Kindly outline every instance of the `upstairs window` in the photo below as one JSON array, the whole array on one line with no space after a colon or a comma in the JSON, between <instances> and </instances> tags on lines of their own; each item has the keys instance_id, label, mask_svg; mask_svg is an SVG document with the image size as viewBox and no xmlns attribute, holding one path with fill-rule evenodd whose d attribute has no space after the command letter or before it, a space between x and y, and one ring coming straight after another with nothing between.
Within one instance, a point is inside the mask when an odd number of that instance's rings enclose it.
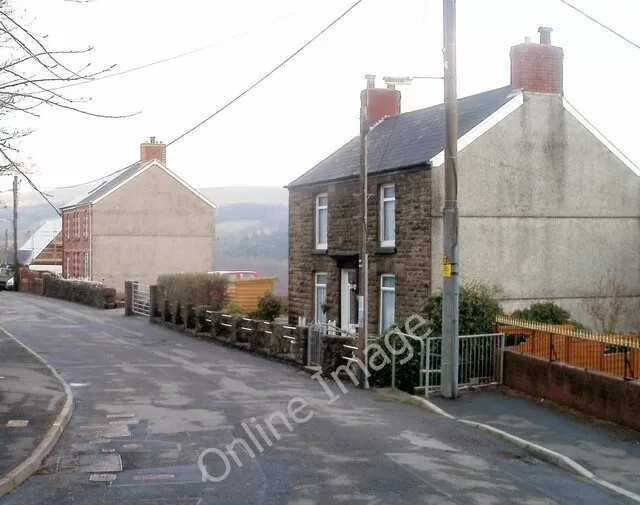
<instances>
[{"instance_id":1,"label":"upstairs window","mask_svg":"<svg viewBox=\"0 0 640 505\"><path fill-rule=\"evenodd\" d=\"M84 223L83 234L84 238L88 238L89 230L89 225L88 212L86 209L84 212Z\"/></svg>"},{"instance_id":2,"label":"upstairs window","mask_svg":"<svg viewBox=\"0 0 640 505\"><path fill-rule=\"evenodd\" d=\"M383 185L380 190L380 243L381 247L395 247L395 185Z\"/></svg>"},{"instance_id":3,"label":"upstairs window","mask_svg":"<svg viewBox=\"0 0 640 505\"><path fill-rule=\"evenodd\" d=\"M316 249L327 249L328 245L328 194L321 194L316 197Z\"/></svg>"}]
</instances>

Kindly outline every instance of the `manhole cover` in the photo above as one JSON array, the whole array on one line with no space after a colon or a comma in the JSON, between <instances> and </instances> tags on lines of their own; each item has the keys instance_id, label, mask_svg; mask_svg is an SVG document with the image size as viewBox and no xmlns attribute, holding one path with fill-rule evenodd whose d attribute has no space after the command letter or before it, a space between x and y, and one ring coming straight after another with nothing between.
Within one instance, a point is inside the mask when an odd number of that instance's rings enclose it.
<instances>
[{"instance_id":1,"label":"manhole cover","mask_svg":"<svg viewBox=\"0 0 640 505\"><path fill-rule=\"evenodd\" d=\"M29 422L28 420L9 420L6 426L9 428L22 428L27 427L27 426Z\"/></svg>"},{"instance_id":2,"label":"manhole cover","mask_svg":"<svg viewBox=\"0 0 640 505\"><path fill-rule=\"evenodd\" d=\"M126 444L122 445L122 449L137 449L144 448L144 445L142 444L136 443L132 443L130 444Z\"/></svg>"},{"instance_id":3,"label":"manhole cover","mask_svg":"<svg viewBox=\"0 0 640 505\"><path fill-rule=\"evenodd\" d=\"M122 419L120 420L111 421L110 420L109 425L135 425L139 424L139 420L135 419Z\"/></svg>"},{"instance_id":4,"label":"manhole cover","mask_svg":"<svg viewBox=\"0 0 640 505\"><path fill-rule=\"evenodd\" d=\"M120 456L117 454L102 454L95 456L88 456L81 458L82 471L88 473L122 472L122 462Z\"/></svg>"},{"instance_id":5,"label":"manhole cover","mask_svg":"<svg viewBox=\"0 0 640 505\"><path fill-rule=\"evenodd\" d=\"M134 418L137 416L134 414L126 413L124 414L112 414L105 416L109 419L113 419L130 418Z\"/></svg>"},{"instance_id":6,"label":"manhole cover","mask_svg":"<svg viewBox=\"0 0 640 505\"><path fill-rule=\"evenodd\" d=\"M131 436L127 425L86 425L79 428L81 436L92 439L99 439L125 437Z\"/></svg>"}]
</instances>

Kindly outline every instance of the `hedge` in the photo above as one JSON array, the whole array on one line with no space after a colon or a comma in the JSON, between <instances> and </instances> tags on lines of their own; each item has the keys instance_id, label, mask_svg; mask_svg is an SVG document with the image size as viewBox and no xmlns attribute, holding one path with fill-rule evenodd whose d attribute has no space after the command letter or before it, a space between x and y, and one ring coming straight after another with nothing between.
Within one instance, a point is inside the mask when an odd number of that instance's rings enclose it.
<instances>
[{"instance_id":1,"label":"hedge","mask_svg":"<svg viewBox=\"0 0 640 505\"><path fill-rule=\"evenodd\" d=\"M157 281L158 291L158 295L160 299L167 299L173 302L179 302L183 304L192 304L195 306L210 306L211 310L218 311L222 309L225 305L227 294L228 278L216 274L196 273L185 273L183 274L172 274L159 276Z\"/></svg>"},{"instance_id":2,"label":"hedge","mask_svg":"<svg viewBox=\"0 0 640 505\"><path fill-rule=\"evenodd\" d=\"M47 297L65 300L90 306L97 308L115 308L116 304L116 290L113 288L108 288L99 283L61 279L50 275L44 276L44 291L43 295Z\"/></svg>"}]
</instances>

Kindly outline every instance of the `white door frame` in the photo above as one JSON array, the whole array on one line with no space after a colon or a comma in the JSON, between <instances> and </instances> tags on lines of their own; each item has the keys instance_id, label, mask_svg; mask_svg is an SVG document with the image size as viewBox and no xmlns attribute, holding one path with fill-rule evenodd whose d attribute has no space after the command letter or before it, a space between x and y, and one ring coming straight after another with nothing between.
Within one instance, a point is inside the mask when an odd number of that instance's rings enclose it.
<instances>
[{"instance_id":1,"label":"white door frame","mask_svg":"<svg viewBox=\"0 0 640 505\"><path fill-rule=\"evenodd\" d=\"M351 296L349 282L349 273L351 272L355 273L356 269L341 269L341 289L340 293L341 315L340 323L342 330L352 332L356 330L356 324L350 324L351 316L352 316L351 311L355 309L351 305Z\"/></svg>"}]
</instances>

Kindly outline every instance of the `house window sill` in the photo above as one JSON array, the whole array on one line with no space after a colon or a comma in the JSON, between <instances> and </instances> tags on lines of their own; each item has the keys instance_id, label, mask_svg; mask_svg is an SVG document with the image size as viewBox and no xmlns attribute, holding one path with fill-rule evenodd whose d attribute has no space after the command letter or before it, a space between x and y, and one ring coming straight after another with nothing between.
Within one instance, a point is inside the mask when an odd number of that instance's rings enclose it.
<instances>
[{"instance_id":1,"label":"house window sill","mask_svg":"<svg viewBox=\"0 0 640 505\"><path fill-rule=\"evenodd\" d=\"M310 252L314 255L327 255L328 253L328 249L312 249L312 252Z\"/></svg>"},{"instance_id":2,"label":"house window sill","mask_svg":"<svg viewBox=\"0 0 640 505\"><path fill-rule=\"evenodd\" d=\"M387 255L396 254L397 251L395 246L391 246L389 247L380 247L376 250L376 254L379 255Z\"/></svg>"}]
</instances>

